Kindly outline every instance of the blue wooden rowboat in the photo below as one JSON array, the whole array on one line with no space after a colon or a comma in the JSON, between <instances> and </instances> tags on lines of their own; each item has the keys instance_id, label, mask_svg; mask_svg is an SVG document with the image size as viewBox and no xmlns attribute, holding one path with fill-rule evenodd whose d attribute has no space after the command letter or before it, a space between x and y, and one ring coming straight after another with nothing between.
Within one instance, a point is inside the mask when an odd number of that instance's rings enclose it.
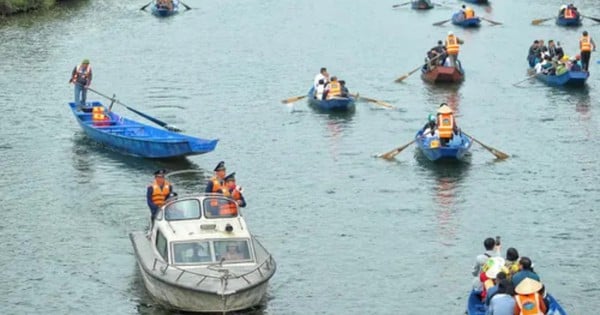
<instances>
[{"instance_id":1,"label":"blue wooden rowboat","mask_svg":"<svg viewBox=\"0 0 600 315\"><path fill-rule=\"evenodd\" d=\"M487 4L490 2L487 0L463 0L464 2L478 4Z\"/></svg>"},{"instance_id":2,"label":"blue wooden rowboat","mask_svg":"<svg viewBox=\"0 0 600 315\"><path fill-rule=\"evenodd\" d=\"M431 2L430 0L413 0L415 1L411 1L411 8L417 10L426 10L434 8L434 6Z\"/></svg>"},{"instance_id":3,"label":"blue wooden rowboat","mask_svg":"<svg viewBox=\"0 0 600 315\"><path fill-rule=\"evenodd\" d=\"M472 145L472 140L464 134L455 135L448 143L449 144L443 146L438 136L423 136L422 130L419 130L415 136L416 143L421 152L431 161L435 161L443 159L452 160L463 160Z\"/></svg>"},{"instance_id":4,"label":"blue wooden rowboat","mask_svg":"<svg viewBox=\"0 0 600 315\"><path fill-rule=\"evenodd\" d=\"M556 24L560 26L568 26L566 27L573 26L581 26L582 24L582 19L580 15L577 16L573 18L566 18L563 16L558 16L556 19Z\"/></svg>"},{"instance_id":5,"label":"blue wooden rowboat","mask_svg":"<svg viewBox=\"0 0 600 315\"><path fill-rule=\"evenodd\" d=\"M541 73L536 73L536 78L550 86L561 86L580 87L584 86L589 76L589 72L579 71L568 71L560 75L548 75Z\"/></svg>"},{"instance_id":6,"label":"blue wooden rowboat","mask_svg":"<svg viewBox=\"0 0 600 315\"><path fill-rule=\"evenodd\" d=\"M108 112L101 102L95 101L88 104L80 111L73 101L69 105L77 121L87 136L99 143L125 154L147 158L169 158L208 153L214 150L219 140L210 140L197 138L149 126L120 116L113 112ZM97 106L103 107L105 115L109 116L109 120L93 121L92 108Z\"/></svg>"},{"instance_id":7,"label":"blue wooden rowboat","mask_svg":"<svg viewBox=\"0 0 600 315\"><path fill-rule=\"evenodd\" d=\"M486 306L482 301L480 297L480 291L473 290L469 296L467 308L467 315L486 315ZM546 315L567 315L567 314L558 302L554 298L551 294L546 294L549 301L548 311Z\"/></svg>"},{"instance_id":8,"label":"blue wooden rowboat","mask_svg":"<svg viewBox=\"0 0 600 315\"><path fill-rule=\"evenodd\" d=\"M316 108L321 110L332 111L350 111L355 109L355 99L353 96L343 97L336 97L329 99L323 100L319 100L315 98L315 90L313 86L308 93L308 100L310 105Z\"/></svg>"},{"instance_id":9,"label":"blue wooden rowboat","mask_svg":"<svg viewBox=\"0 0 600 315\"><path fill-rule=\"evenodd\" d=\"M173 6L171 11L167 8L163 7L159 7L157 0L151 7L151 12L156 16L161 17L165 17L173 15L179 12L179 1L177 0L173 0Z\"/></svg>"},{"instance_id":10,"label":"blue wooden rowboat","mask_svg":"<svg viewBox=\"0 0 600 315\"><path fill-rule=\"evenodd\" d=\"M479 27L481 23L481 19L478 17L476 17L465 19L463 14L462 12L458 12L453 14L452 19L452 23L455 25L460 26L466 28Z\"/></svg>"}]
</instances>

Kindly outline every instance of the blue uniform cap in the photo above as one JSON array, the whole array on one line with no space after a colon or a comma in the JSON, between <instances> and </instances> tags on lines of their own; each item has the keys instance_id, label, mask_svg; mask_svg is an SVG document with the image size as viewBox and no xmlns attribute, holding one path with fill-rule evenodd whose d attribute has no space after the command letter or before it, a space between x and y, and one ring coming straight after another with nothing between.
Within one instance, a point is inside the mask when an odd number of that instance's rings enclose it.
<instances>
[{"instance_id":1,"label":"blue uniform cap","mask_svg":"<svg viewBox=\"0 0 600 315\"><path fill-rule=\"evenodd\" d=\"M224 170L226 169L225 167L225 163L224 161L220 161L217 165L214 170L215 172L218 171Z\"/></svg>"},{"instance_id":2,"label":"blue uniform cap","mask_svg":"<svg viewBox=\"0 0 600 315\"><path fill-rule=\"evenodd\" d=\"M156 176L164 176L166 174L166 170L165 169L161 169L154 172L155 177Z\"/></svg>"},{"instance_id":3,"label":"blue uniform cap","mask_svg":"<svg viewBox=\"0 0 600 315\"><path fill-rule=\"evenodd\" d=\"M224 180L226 182L231 181L235 181L235 172L234 172L230 174L225 177Z\"/></svg>"}]
</instances>

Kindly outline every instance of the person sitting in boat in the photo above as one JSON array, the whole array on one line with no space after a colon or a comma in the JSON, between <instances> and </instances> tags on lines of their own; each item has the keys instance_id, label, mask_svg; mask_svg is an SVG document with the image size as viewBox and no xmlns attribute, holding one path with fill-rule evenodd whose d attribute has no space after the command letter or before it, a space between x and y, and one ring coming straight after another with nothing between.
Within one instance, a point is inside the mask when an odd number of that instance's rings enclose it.
<instances>
[{"instance_id":1,"label":"person sitting in boat","mask_svg":"<svg viewBox=\"0 0 600 315\"><path fill-rule=\"evenodd\" d=\"M325 89L323 98L326 99L330 99L334 97L340 97L342 93L342 88L336 76L332 76L334 77L331 77L331 80Z\"/></svg>"},{"instance_id":2,"label":"person sitting in boat","mask_svg":"<svg viewBox=\"0 0 600 315\"><path fill-rule=\"evenodd\" d=\"M582 71L582 67L580 61L580 55L576 55L576 56L571 58L571 61L569 65L569 70L572 71Z\"/></svg>"},{"instance_id":3,"label":"person sitting in boat","mask_svg":"<svg viewBox=\"0 0 600 315\"><path fill-rule=\"evenodd\" d=\"M560 42L557 41L556 43L555 50L555 56L559 59L561 59L564 55L564 51L562 47L561 46Z\"/></svg>"},{"instance_id":4,"label":"person sitting in boat","mask_svg":"<svg viewBox=\"0 0 600 315\"><path fill-rule=\"evenodd\" d=\"M474 278L473 285L474 290L481 290L482 284L479 278L483 265L485 265L488 259L492 257L500 256L500 244L496 244L496 242L493 238L489 237L484 240L483 244L485 249L485 252L476 256L476 260L472 270L472 274Z\"/></svg>"},{"instance_id":5,"label":"person sitting in boat","mask_svg":"<svg viewBox=\"0 0 600 315\"><path fill-rule=\"evenodd\" d=\"M235 171L224 178L225 184L226 193L224 194L230 197L234 200L235 200L239 207L244 207L246 206L246 202L244 197L242 193L243 191L242 187L241 187L236 184L235 173Z\"/></svg>"},{"instance_id":6,"label":"person sitting in boat","mask_svg":"<svg viewBox=\"0 0 600 315\"><path fill-rule=\"evenodd\" d=\"M174 10L173 9L173 0L158 0L156 6L160 9L166 9L170 11Z\"/></svg>"},{"instance_id":7,"label":"person sitting in boat","mask_svg":"<svg viewBox=\"0 0 600 315\"><path fill-rule=\"evenodd\" d=\"M515 291L516 295L514 296L515 302L514 314L542 314L546 314L548 304L542 296L540 292L543 288L542 282L531 278L526 278L515 287ZM525 313L524 310L528 310Z\"/></svg>"},{"instance_id":8,"label":"person sitting in boat","mask_svg":"<svg viewBox=\"0 0 600 315\"><path fill-rule=\"evenodd\" d=\"M349 91L345 84L345 81L343 80L339 80L339 82L341 86L341 96L344 97L348 97L349 95Z\"/></svg>"},{"instance_id":9,"label":"person sitting in boat","mask_svg":"<svg viewBox=\"0 0 600 315\"><path fill-rule=\"evenodd\" d=\"M560 6L558 15L559 15L560 18L564 17L565 11L567 9L567 5L564 5L564 4Z\"/></svg>"},{"instance_id":10,"label":"person sitting in boat","mask_svg":"<svg viewBox=\"0 0 600 315\"><path fill-rule=\"evenodd\" d=\"M540 51L540 55L544 53L547 53L548 49L546 45L545 46L545 41L542 39L540 39L539 42Z\"/></svg>"},{"instance_id":11,"label":"person sitting in boat","mask_svg":"<svg viewBox=\"0 0 600 315\"><path fill-rule=\"evenodd\" d=\"M325 86L329 81L329 73L328 73L326 68L324 67L323 66L320 70L320 72L315 76L314 83L315 90L319 84L319 80L323 80Z\"/></svg>"},{"instance_id":12,"label":"person sitting in boat","mask_svg":"<svg viewBox=\"0 0 600 315\"><path fill-rule=\"evenodd\" d=\"M529 63L530 67L534 67L537 63L541 61L540 54L539 41L535 39L533 43L530 47L528 51L527 59Z\"/></svg>"},{"instance_id":13,"label":"person sitting in boat","mask_svg":"<svg viewBox=\"0 0 600 315\"><path fill-rule=\"evenodd\" d=\"M527 257L521 257L519 260L519 271L512 276L512 282L515 287L522 281L527 278L530 278L541 282L539 275L534 271L531 259Z\"/></svg>"},{"instance_id":14,"label":"person sitting in boat","mask_svg":"<svg viewBox=\"0 0 600 315\"><path fill-rule=\"evenodd\" d=\"M508 314L513 315L515 307L516 302L513 297L514 293L514 289L510 283L507 279L502 279L497 281L497 288L491 296L489 300L486 315L500 314ZM498 274L497 278L500 278L502 272ZM490 292L488 294L492 293L490 288Z\"/></svg>"},{"instance_id":15,"label":"person sitting in boat","mask_svg":"<svg viewBox=\"0 0 600 315\"><path fill-rule=\"evenodd\" d=\"M458 134L459 131L452 110L446 103L442 103L437 111L437 121L436 123L442 145L446 144L453 138L454 134Z\"/></svg>"},{"instance_id":16,"label":"person sitting in boat","mask_svg":"<svg viewBox=\"0 0 600 315\"><path fill-rule=\"evenodd\" d=\"M218 193L222 194L224 187L224 180L226 172L226 169L224 161L220 161L214 169L214 176L209 180L205 189L205 193Z\"/></svg>"},{"instance_id":17,"label":"person sitting in boat","mask_svg":"<svg viewBox=\"0 0 600 315\"><path fill-rule=\"evenodd\" d=\"M568 62L569 58L566 54L562 59L557 62L557 65L555 71L555 75L561 75L567 72L568 71L566 63Z\"/></svg>"},{"instance_id":18,"label":"person sitting in boat","mask_svg":"<svg viewBox=\"0 0 600 315\"><path fill-rule=\"evenodd\" d=\"M563 17L566 19L577 19L579 16L579 14L576 7L572 4L570 4L564 7L562 18Z\"/></svg>"},{"instance_id":19,"label":"person sitting in boat","mask_svg":"<svg viewBox=\"0 0 600 315\"><path fill-rule=\"evenodd\" d=\"M147 203L150 209L151 215L151 221L153 222L155 218L159 208L163 205L167 199L173 193L173 187L170 182L165 179L166 170L162 169L154 172L154 180L151 184L147 186Z\"/></svg>"},{"instance_id":20,"label":"person sitting in boat","mask_svg":"<svg viewBox=\"0 0 600 315\"><path fill-rule=\"evenodd\" d=\"M226 251L220 256L226 260L240 260L244 259L244 255L240 252L238 247L236 243L231 243L226 246Z\"/></svg>"},{"instance_id":21,"label":"person sitting in boat","mask_svg":"<svg viewBox=\"0 0 600 315\"><path fill-rule=\"evenodd\" d=\"M198 263L211 261L211 258L208 245L207 243L204 244L196 242L197 243L193 243L192 247L182 253L181 261L185 263Z\"/></svg>"},{"instance_id":22,"label":"person sitting in boat","mask_svg":"<svg viewBox=\"0 0 600 315\"><path fill-rule=\"evenodd\" d=\"M512 279L512 275L519 271L519 254L518 252L515 248L511 247L507 249L507 250L505 258L505 267L507 268L508 272L507 277L509 280Z\"/></svg>"},{"instance_id":23,"label":"person sitting in boat","mask_svg":"<svg viewBox=\"0 0 600 315\"><path fill-rule=\"evenodd\" d=\"M323 94L325 89L325 83L324 79L320 79L318 82L318 83L315 90L315 96L314 94L315 99L320 100L324 99L323 98Z\"/></svg>"},{"instance_id":24,"label":"person sitting in boat","mask_svg":"<svg viewBox=\"0 0 600 315\"><path fill-rule=\"evenodd\" d=\"M426 66L426 70L430 70L434 68L438 65L442 65L444 64L444 60L446 56L446 51L442 41L440 39L437 43L437 45L428 50L426 60L425 59Z\"/></svg>"},{"instance_id":25,"label":"person sitting in boat","mask_svg":"<svg viewBox=\"0 0 600 315\"><path fill-rule=\"evenodd\" d=\"M463 4L462 7L461 11L463 14L464 19L468 19L473 18L475 17L475 13L473 8L470 7Z\"/></svg>"},{"instance_id":26,"label":"person sitting in boat","mask_svg":"<svg viewBox=\"0 0 600 315\"><path fill-rule=\"evenodd\" d=\"M495 284L495 279L499 273L504 273L505 276L508 270L504 267L505 262L503 258L499 256L489 258L482 267L482 271L479 276L479 279L482 284L482 290L480 294L482 301L486 301L487 296L488 292Z\"/></svg>"},{"instance_id":27,"label":"person sitting in boat","mask_svg":"<svg viewBox=\"0 0 600 315\"><path fill-rule=\"evenodd\" d=\"M427 122L422 129L421 133L423 136L430 137L434 136L437 132L436 125L436 116L433 114L429 114L428 117Z\"/></svg>"},{"instance_id":28,"label":"person sitting in boat","mask_svg":"<svg viewBox=\"0 0 600 315\"><path fill-rule=\"evenodd\" d=\"M553 58L556 56L557 56L556 50L556 46L554 41L552 39L548 41L548 50L547 52L550 57ZM559 57L558 59L560 59Z\"/></svg>"}]
</instances>

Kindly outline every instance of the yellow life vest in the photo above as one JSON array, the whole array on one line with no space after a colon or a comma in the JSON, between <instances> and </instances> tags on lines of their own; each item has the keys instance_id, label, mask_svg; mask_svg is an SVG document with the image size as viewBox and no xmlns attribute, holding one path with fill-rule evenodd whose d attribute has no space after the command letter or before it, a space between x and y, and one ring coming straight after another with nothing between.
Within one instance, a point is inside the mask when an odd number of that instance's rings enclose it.
<instances>
[{"instance_id":1,"label":"yellow life vest","mask_svg":"<svg viewBox=\"0 0 600 315\"><path fill-rule=\"evenodd\" d=\"M341 96L342 92L340 83L336 81L333 81L329 83L329 90L327 94L327 98L329 98L337 96Z\"/></svg>"},{"instance_id":2,"label":"yellow life vest","mask_svg":"<svg viewBox=\"0 0 600 315\"><path fill-rule=\"evenodd\" d=\"M459 51L459 45L458 40L455 35L448 35L446 41L446 46L447 54L450 55L458 55Z\"/></svg>"}]
</instances>

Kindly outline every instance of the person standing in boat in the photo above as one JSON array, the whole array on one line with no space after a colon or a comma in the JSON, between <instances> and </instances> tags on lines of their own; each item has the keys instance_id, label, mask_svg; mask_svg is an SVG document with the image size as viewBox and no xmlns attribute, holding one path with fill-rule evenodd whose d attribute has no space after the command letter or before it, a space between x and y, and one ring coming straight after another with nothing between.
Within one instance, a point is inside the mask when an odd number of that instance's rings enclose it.
<instances>
[{"instance_id":1,"label":"person standing in boat","mask_svg":"<svg viewBox=\"0 0 600 315\"><path fill-rule=\"evenodd\" d=\"M224 180L226 172L225 163L224 161L220 161L214 169L215 174L209 181L205 189L205 193L223 193L224 189Z\"/></svg>"},{"instance_id":2,"label":"person standing in boat","mask_svg":"<svg viewBox=\"0 0 600 315\"><path fill-rule=\"evenodd\" d=\"M324 99L323 98L323 94L325 89L325 83L324 79L320 79L316 87L315 94L315 99L320 100Z\"/></svg>"},{"instance_id":3,"label":"person standing in boat","mask_svg":"<svg viewBox=\"0 0 600 315\"><path fill-rule=\"evenodd\" d=\"M154 173L154 180L147 188L147 203L150 209L151 215L151 221L153 222L155 218L159 208L164 204L167 199L171 194L175 194L173 191L173 187L170 182L165 179L166 170L162 169L158 170Z\"/></svg>"},{"instance_id":4,"label":"person standing in boat","mask_svg":"<svg viewBox=\"0 0 600 315\"><path fill-rule=\"evenodd\" d=\"M236 184L235 173L235 171L224 178L226 191L226 193L225 194L229 196L233 199L235 200L239 207L244 207L246 206L246 202L244 197L242 193L243 191L242 187L241 187Z\"/></svg>"},{"instance_id":5,"label":"person standing in boat","mask_svg":"<svg viewBox=\"0 0 600 315\"><path fill-rule=\"evenodd\" d=\"M330 76L325 67L323 67L319 70L321 71L315 76L314 83L314 88L316 89L319 84L319 80L323 80L325 86L329 82L329 78Z\"/></svg>"},{"instance_id":6,"label":"person standing in boat","mask_svg":"<svg viewBox=\"0 0 600 315\"><path fill-rule=\"evenodd\" d=\"M88 59L84 59L81 64L75 67L72 72L71 78L69 82L74 84L74 101L76 105L80 106L84 106L86 102L87 90L91 84L92 78L92 69L90 63Z\"/></svg>"},{"instance_id":7,"label":"person standing in boat","mask_svg":"<svg viewBox=\"0 0 600 315\"><path fill-rule=\"evenodd\" d=\"M456 61L458 58L458 56L460 49L459 45L465 43L461 39L454 35L452 31L448 31L448 33L445 44L446 50L448 57L449 63L451 67L456 67Z\"/></svg>"},{"instance_id":8,"label":"person standing in boat","mask_svg":"<svg viewBox=\"0 0 600 315\"><path fill-rule=\"evenodd\" d=\"M463 4L462 7L461 12L463 13L464 19L468 19L476 17L475 16L475 14L474 9Z\"/></svg>"},{"instance_id":9,"label":"person standing in boat","mask_svg":"<svg viewBox=\"0 0 600 315\"><path fill-rule=\"evenodd\" d=\"M583 71L588 71L590 56L591 58L591 52L596 50L596 45L593 40L589 35L587 31L583 31L582 36L579 42L582 67Z\"/></svg>"}]
</instances>

